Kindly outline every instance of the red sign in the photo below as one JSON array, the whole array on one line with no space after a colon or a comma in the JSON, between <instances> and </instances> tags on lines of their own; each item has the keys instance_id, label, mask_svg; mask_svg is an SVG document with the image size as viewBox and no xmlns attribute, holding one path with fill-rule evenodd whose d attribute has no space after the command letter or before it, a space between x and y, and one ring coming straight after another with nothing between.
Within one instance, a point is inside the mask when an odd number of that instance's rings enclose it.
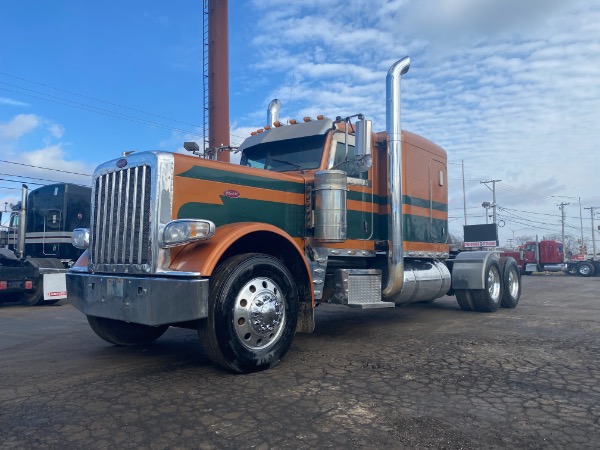
<instances>
[{"instance_id":1,"label":"red sign","mask_svg":"<svg viewBox=\"0 0 600 450\"><path fill-rule=\"evenodd\" d=\"M66 296L67 294L67 292L65 291L61 292L48 292L48 296L52 297L59 296Z\"/></svg>"},{"instance_id":2,"label":"red sign","mask_svg":"<svg viewBox=\"0 0 600 450\"><path fill-rule=\"evenodd\" d=\"M228 189L224 191L224 195L227 197L232 198L236 198L240 197L240 193L236 190L230 189Z\"/></svg>"}]
</instances>

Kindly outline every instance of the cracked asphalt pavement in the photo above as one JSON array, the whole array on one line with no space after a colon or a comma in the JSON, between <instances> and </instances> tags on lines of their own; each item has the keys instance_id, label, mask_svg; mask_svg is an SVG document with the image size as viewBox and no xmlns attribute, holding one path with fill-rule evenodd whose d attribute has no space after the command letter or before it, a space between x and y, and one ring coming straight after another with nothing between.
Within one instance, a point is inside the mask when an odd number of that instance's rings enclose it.
<instances>
[{"instance_id":1,"label":"cracked asphalt pavement","mask_svg":"<svg viewBox=\"0 0 600 450\"><path fill-rule=\"evenodd\" d=\"M432 448L455 449L505 448L599 448L600 436L600 278L536 275L523 278L524 293L518 308L490 314L462 312L453 297L445 297L432 304L389 309L363 311L328 305L317 307L317 326L314 334L296 336L290 352L277 368L250 375L234 375L220 371L208 361L194 331L173 328L151 346L123 349L103 342L91 331L84 316L68 304L30 308L9 304L0 305L0 449L68 448L182 448Z\"/></svg>"}]
</instances>

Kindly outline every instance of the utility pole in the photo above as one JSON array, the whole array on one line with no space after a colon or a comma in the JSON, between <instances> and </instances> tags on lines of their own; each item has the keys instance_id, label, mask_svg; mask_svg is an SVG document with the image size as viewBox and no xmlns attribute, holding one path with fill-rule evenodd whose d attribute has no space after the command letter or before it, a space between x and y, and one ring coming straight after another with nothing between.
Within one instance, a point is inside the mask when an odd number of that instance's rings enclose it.
<instances>
[{"instance_id":1,"label":"utility pole","mask_svg":"<svg viewBox=\"0 0 600 450\"><path fill-rule=\"evenodd\" d=\"M584 240L583 226L582 211L581 198L579 195L578 200L579 200L580 218L580 222L581 236L581 240L580 253L584 253L583 248L585 247Z\"/></svg>"},{"instance_id":2,"label":"utility pole","mask_svg":"<svg viewBox=\"0 0 600 450\"><path fill-rule=\"evenodd\" d=\"M480 183L485 185L489 188L487 185L488 183L492 183L493 201L491 206L493 207L493 222L495 225L497 221L496 218L496 193L495 186L496 182L500 182L503 180L491 180L487 181L481 181Z\"/></svg>"},{"instance_id":3,"label":"utility pole","mask_svg":"<svg viewBox=\"0 0 600 450\"><path fill-rule=\"evenodd\" d=\"M592 233L593 251L593 255L592 259L596 261L596 245L595 232L594 215L594 211L600 207L590 207L588 208L583 208L587 210L589 209L591 214Z\"/></svg>"},{"instance_id":4,"label":"utility pole","mask_svg":"<svg viewBox=\"0 0 600 450\"><path fill-rule=\"evenodd\" d=\"M464 213L464 224L466 227L467 223L467 216L466 195L465 185L464 164L464 160L461 160L462 172L463 195Z\"/></svg>"},{"instance_id":5,"label":"utility pole","mask_svg":"<svg viewBox=\"0 0 600 450\"><path fill-rule=\"evenodd\" d=\"M561 210L561 226L562 232L561 232L563 248L563 254L566 254L565 241L565 236L564 232L565 226L565 217L566 219L564 208L565 206L569 205L569 203L561 202L558 206Z\"/></svg>"}]
</instances>

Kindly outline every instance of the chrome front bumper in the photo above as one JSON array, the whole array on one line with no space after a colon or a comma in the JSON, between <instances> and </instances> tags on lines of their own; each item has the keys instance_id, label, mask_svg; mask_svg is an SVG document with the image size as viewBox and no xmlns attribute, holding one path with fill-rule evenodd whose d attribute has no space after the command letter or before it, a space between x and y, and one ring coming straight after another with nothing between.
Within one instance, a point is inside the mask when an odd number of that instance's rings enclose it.
<instances>
[{"instance_id":1,"label":"chrome front bumper","mask_svg":"<svg viewBox=\"0 0 600 450\"><path fill-rule=\"evenodd\" d=\"M204 318L208 316L208 299L209 279L162 277L136 277L130 276L120 277L102 274L92 274L85 272L69 272L66 276L68 301L85 314L153 326L182 322Z\"/></svg>"}]
</instances>

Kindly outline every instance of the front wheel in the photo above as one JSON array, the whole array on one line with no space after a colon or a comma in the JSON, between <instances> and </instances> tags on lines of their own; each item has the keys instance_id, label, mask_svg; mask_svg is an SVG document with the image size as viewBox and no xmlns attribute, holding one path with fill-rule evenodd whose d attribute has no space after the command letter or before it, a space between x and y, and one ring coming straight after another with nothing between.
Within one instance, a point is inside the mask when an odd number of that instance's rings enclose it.
<instances>
[{"instance_id":1,"label":"front wheel","mask_svg":"<svg viewBox=\"0 0 600 450\"><path fill-rule=\"evenodd\" d=\"M291 274L281 261L269 255L254 253L232 256L217 268L210 281L209 308L208 318L199 323L199 335L207 354L212 361L225 369L240 373L248 373L267 369L277 364L290 348L295 332L297 321L299 304L299 295Z\"/></svg>"},{"instance_id":2,"label":"front wheel","mask_svg":"<svg viewBox=\"0 0 600 450\"><path fill-rule=\"evenodd\" d=\"M95 333L104 340L112 344L119 346L128 346L149 344L157 339L165 333L169 325L155 326L157 327L94 316L87 316L88 322Z\"/></svg>"}]
</instances>

